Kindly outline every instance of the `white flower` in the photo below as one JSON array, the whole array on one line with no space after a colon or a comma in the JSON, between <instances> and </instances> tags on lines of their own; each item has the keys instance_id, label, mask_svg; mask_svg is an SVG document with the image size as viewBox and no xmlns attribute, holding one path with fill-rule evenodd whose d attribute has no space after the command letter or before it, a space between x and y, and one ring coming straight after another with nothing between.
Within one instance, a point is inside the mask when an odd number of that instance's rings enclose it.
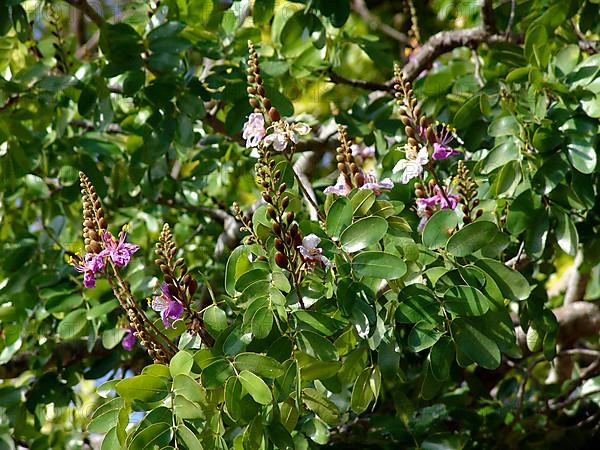
<instances>
[{"instance_id":1,"label":"white flower","mask_svg":"<svg viewBox=\"0 0 600 450\"><path fill-rule=\"evenodd\" d=\"M423 172L423 166L428 163L428 152L427 147L423 146L419 149L418 154L414 148L407 146L406 149L406 155L407 159L400 159L393 169L393 173L396 173L402 170L404 171L402 175L402 183L404 184L408 183L411 179L420 176Z\"/></svg>"},{"instance_id":2,"label":"white flower","mask_svg":"<svg viewBox=\"0 0 600 450\"><path fill-rule=\"evenodd\" d=\"M372 146L365 146L356 144L352 144L350 147L351 149L352 155L356 157L359 156L364 159L366 159L374 157L375 153L375 148Z\"/></svg>"},{"instance_id":3,"label":"white flower","mask_svg":"<svg viewBox=\"0 0 600 450\"><path fill-rule=\"evenodd\" d=\"M247 122L244 125L242 137L246 140L246 147L249 148L257 147L259 143L264 137L266 134L266 130L264 126L264 116L260 113L253 113L249 115Z\"/></svg>"},{"instance_id":4,"label":"white flower","mask_svg":"<svg viewBox=\"0 0 600 450\"><path fill-rule=\"evenodd\" d=\"M323 263L327 267L333 267L332 262L326 257L322 253L322 249L317 247L321 240L319 237L314 234L310 234L303 238L302 243L298 248L304 260L314 264L314 263L319 262Z\"/></svg>"},{"instance_id":5,"label":"white flower","mask_svg":"<svg viewBox=\"0 0 600 450\"><path fill-rule=\"evenodd\" d=\"M310 127L306 124L300 122L291 124L283 121L277 121L270 126L267 131L271 130L272 132L265 137L264 141L267 146L271 144L276 151L284 151L286 148L289 141L293 142L295 144L299 142L299 136L308 134L310 131Z\"/></svg>"}]
</instances>

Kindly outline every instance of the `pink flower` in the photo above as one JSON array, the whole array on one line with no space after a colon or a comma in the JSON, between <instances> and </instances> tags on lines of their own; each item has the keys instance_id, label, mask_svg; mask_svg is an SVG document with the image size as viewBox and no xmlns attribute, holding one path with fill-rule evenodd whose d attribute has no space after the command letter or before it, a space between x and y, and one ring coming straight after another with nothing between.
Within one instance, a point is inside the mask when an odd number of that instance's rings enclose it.
<instances>
[{"instance_id":1,"label":"pink flower","mask_svg":"<svg viewBox=\"0 0 600 450\"><path fill-rule=\"evenodd\" d=\"M430 197L420 198L416 199L417 215L422 218L418 227L418 231L421 232L429 219L433 214L435 208L437 205L441 209L455 209L458 204L459 199L459 195L448 193L450 192L445 191L436 184L433 189L434 195Z\"/></svg>"},{"instance_id":2,"label":"pink flower","mask_svg":"<svg viewBox=\"0 0 600 450\"><path fill-rule=\"evenodd\" d=\"M451 156L459 154L459 152L448 145L455 139L461 144L464 143L458 137L455 132L455 130L450 129L447 125L438 123L435 128L435 138L436 142L433 145L434 151L431 157L435 160L440 160L445 159Z\"/></svg>"},{"instance_id":3,"label":"pink flower","mask_svg":"<svg viewBox=\"0 0 600 450\"><path fill-rule=\"evenodd\" d=\"M126 333L121 342L124 349L128 351L132 351L133 348L137 341L137 339L135 335L134 334L134 329L131 327L129 327L126 332Z\"/></svg>"},{"instance_id":4,"label":"pink flower","mask_svg":"<svg viewBox=\"0 0 600 450\"><path fill-rule=\"evenodd\" d=\"M242 137L246 140L246 148L252 148L257 147L259 143L264 137L266 133L264 118L262 113L253 113L249 115L247 122L244 125Z\"/></svg>"},{"instance_id":5,"label":"pink flower","mask_svg":"<svg viewBox=\"0 0 600 450\"><path fill-rule=\"evenodd\" d=\"M160 312L161 318L166 329L171 325L170 319L178 320L182 315L184 310L183 305L173 298L168 289L168 285L166 283L162 283L161 288L162 294L155 296L151 303L151 306L154 311Z\"/></svg>"},{"instance_id":6,"label":"pink flower","mask_svg":"<svg viewBox=\"0 0 600 450\"><path fill-rule=\"evenodd\" d=\"M394 183L392 182L390 178L386 178L378 182L373 172L366 172L362 174L364 175L365 183L358 189L369 189L373 191L377 196L381 194L382 191L386 190L390 190L394 187Z\"/></svg>"},{"instance_id":7,"label":"pink flower","mask_svg":"<svg viewBox=\"0 0 600 450\"><path fill-rule=\"evenodd\" d=\"M99 255L102 257L110 257L114 264L120 267L124 267L129 263L131 256L139 250L139 246L125 242L127 228L125 225L119 234L119 239L117 240L109 231L105 231L102 236L105 246L104 250L101 251Z\"/></svg>"},{"instance_id":8,"label":"pink flower","mask_svg":"<svg viewBox=\"0 0 600 450\"><path fill-rule=\"evenodd\" d=\"M309 263L313 267L318 262L322 263L327 267L333 267L332 262L326 257L322 253L322 249L317 247L320 242L320 238L314 234L309 234L308 236L304 237L302 241L302 245L298 246L299 251L304 261Z\"/></svg>"},{"instance_id":9,"label":"pink flower","mask_svg":"<svg viewBox=\"0 0 600 450\"><path fill-rule=\"evenodd\" d=\"M340 173L337 180L335 185L327 187L323 192L326 194L333 194L341 196L347 196L351 190L353 188L347 184L344 175Z\"/></svg>"},{"instance_id":10,"label":"pink flower","mask_svg":"<svg viewBox=\"0 0 600 450\"><path fill-rule=\"evenodd\" d=\"M74 266L75 270L81 273L84 273L84 286L87 288L92 288L96 286L95 275L98 272L103 269L103 260L101 254L95 255L87 252L82 259L79 253L70 259L70 264Z\"/></svg>"},{"instance_id":11,"label":"pink flower","mask_svg":"<svg viewBox=\"0 0 600 450\"><path fill-rule=\"evenodd\" d=\"M375 154L375 148L372 146L367 146L355 144L352 144L350 148L351 148L352 155L355 157L360 157L363 159L373 158Z\"/></svg>"}]
</instances>

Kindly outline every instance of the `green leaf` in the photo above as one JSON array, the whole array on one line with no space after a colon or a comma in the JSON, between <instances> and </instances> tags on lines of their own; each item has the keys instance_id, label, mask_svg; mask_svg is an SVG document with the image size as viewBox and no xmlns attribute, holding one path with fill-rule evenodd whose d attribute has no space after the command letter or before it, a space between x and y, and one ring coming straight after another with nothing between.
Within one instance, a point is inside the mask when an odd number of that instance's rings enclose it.
<instances>
[{"instance_id":1,"label":"green leaf","mask_svg":"<svg viewBox=\"0 0 600 450\"><path fill-rule=\"evenodd\" d=\"M203 401L203 391L201 387L198 382L189 375L179 374L174 377L173 382L172 389L177 395L181 395L191 401L198 402Z\"/></svg>"},{"instance_id":2,"label":"green leaf","mask_svg":"<svg viewBox=\"0 0 600 450\"><path fill-rule=\"evenodd\" d=\"M252 317L251 322L251 328L252 332L257 339L261 339L266 338L269 334L272 328L273 322L273 313L267 306L258 308Z\"/></svg>"},{"instance_id":3,"label":"green leaf","mask_svg":"<svg viewBox=\"0 0 600 450\"><path fill-rule=\"evenodd\" d=\"M278 361L273 358L255 353L240 353L235 357L234 364L239 370L245 370L250 371L262 377L275 378L281 376L284 372L282 365Z\"/></svg>"},{"instance_id":4,"label":"green leaf","mask_svg":"<svg viewBox=\"0 0 600 450\"><path fill-rule=\"evenodd\" d=\"M243 387L241 381L237 377L233 376L227 380L225 387L225 405L226 405L228 414L236 421L240 421L243 416L242 407Z\"/></svg>"},{"instance_id":5,"label":"green leaf","mask_svg":"<svg viewBox=\"0 0 600 450\"><path fill-rule=\"evenodd\" d=\"M323 361L334 361L338 360L339 356L335 347L330 341L318 334L310 331L305 330L298 333L297 338L297 345L300 350L314 357Z\"/></svg>"},{"instance_id":6,"label":"green leaf","mask_svg":"<svg viewBox=\"0 0 600 450\"><path fill-rule=\"evenodd\" d=\"M434 249L444 247L449 237L448 231L454 229L458 224L458 218L455 212L450 209L441 209L432 216L427 222L423 230L422 237L423 244L429 248Z\"/></svg>"},{"instance_id":7,"label":"green leaf","mask_svg":"<svg viewBox=\"0 0 600 450\"><path fill-rule=\"evenodd\" d=\"M313 388L306 388L302 390L302 401L306 404L307 408L319 416L323 421L329 425L334 426L338 423L340 415L338 408L332 401L323 396L320 392Z\"/></svg>"},{"instance_id":8,"label":"green leaf","mask_svg":"<svg viewBox=\"0 0 600 450\"><path fill-rule=\"evenodd\" d=\"M454 345L448 336L442 336L433 346L428 357L429 364L433 377L440 381L446 380L449 376L452 363L455 358L455 354Z\"/></svg>"},{"instance_id":9,"label":"green leaf","mask_svg":"<svg viewBox=\"0 0 600 450\"><path fill-rule=\"evenodd\" d=\"M205 416L199 404L190 400L182 395L175 395L173 408L174 414L178 417L182 419L204 419Z\"/></svg>"},{"instance_id":10,"label":"green leaf","mask_svg":"<svg viewBox=\"0 0 600 450\"><path fill-rule=\"evenodd\" d=\"M571 137L570 141L567 145L567 157L575 169L584 174L589 174L593 172L596 166L597 160L596 150L594 148L593 141L591 138L577 137Z\"/></svg>"},{"instance_id":11,"label":"green leaf","mask_svg":"<svg viewBox=\"0 0 600 450\"><path fill-rule=\"evenodd\" d=\"M275 446L275 448L283 450L293 450L296 448L293 441L292 437L288 431L281 423L277 422L273 422L266 427L267 434L270 440Z\"/></svg>"},{"instance_id":12,"label":"green leaf","mask_svg":"<svg viewBox=\"0 0 600 450\"><path fill-rule=\"evenodd\" d=\"M389 280L400 278L405 274L407 269L406 264L401 258L395 255L385 252L367 251L359 254L354 257L352 261L352 270L360 276L377 278Z\"/></svg>"},{"instance_id":13,"label":"green leaf","mask_svg":"<svg viewBox=\"0 0 600 450\"><path fill-rule=\"evenodd\" d=\"M493 137L506 136L519 136L521 128L519 124L512 114L507 116L503 116L496 119L492 122L488 128L488 134Z\"/></svg>"},{"instance_id":14,"label":"green leaf","mask_svg":"<svg viewBox=\"0 0 600 450\"><path fill-rule=\"evenodd\" d=\"M143 429L135 435L128 446L128 450L145 450L157 448L161 449L169 444L173 437L173 433L172 424L161 422L154 423Z\"/></svg>"},{"instance_id":15,"label":"green leaf","mask_svg":"<svg viewBox=\"0 0 600 450\"><path fill-rule=\"evenodd\" d=\"M57 327L57 333L62 340L71 340L80 337L84 333L88 322L86 309L78 309L67 314Z\"/></svg>"},{"instance_id":16,"label":"green leaf","mask_svg":"<svg viewBox=\"0 0 600 450\"><path fill-rule=\"evenodd\" d=\"M193 357L189 352L185 350L181 350L170 360L169 367L170 373L173 378L179 374L189 374L191 370L193 363Z\"/></svg>"},{"instance_id":17,"label":"green leaf","mask_svg":"<svg viewBox=\"0 0 600 450\"><path fill-rule=\"evenodd\" d=\"M333 203L327 213L326 223L326 227L328 235L333 238L338 238L342 231L352 222L353 210L350 201L344 197L340 197Z\"/></svg>"},{"instance_id":18,"label":"green leaf","mask_svg":"<svg viewBox=\"0 0 600 450\"><path fill-rule=\"evenodd\" d=\"M256 0L254 4L252 14L253 20L256 25L265 25L270 21L273 16L274 8L275 4L275 0Z\"/></svg>"},{"instance_id":19,"label":"green leaf","mask_svg":"<svg viewBox=\"0 0 600 450\"><path fill-rule=\"evenodd\" d=\"M176 436L178 442L182 442L189 450L196 449L201 449L202 446L199 440L193 432L192 432L185 424L181 423L177 425Z\"/></svg>"},{"instance_id":20,"label":"green leaf","mask_svg":"<svg viewBox=\"0 0 600 450\"><path fill-rule=\"evenodd\" d=\"M109 430L117 425L120 410L123 406L123 399L118 397L113 399L112 399L98 408L93 414L92 419L88 425L87 430L93 433L107 433Z\"/></svg>"},{"instance_id":21,"label":"green leaf","mask_svg":"<svg viewBox=\"0 0 600 450\"><path fill-rule=\"evenodd\" d=\"M139 375L120 381L115 387L118 394L126 400L136 400L149 403L161 400L167 396L169 391L167 385L163 379L155 376L147 375Z\"/></svg>"},{"instance_id":22,"label":"green leaf","mask_svg":"<svg viewBox=\"0 0 600 450\"><path fill-rule=\"evenodd\" d=\"M374 204L376 200L376 197L373 191L369 189L354 189L349 195L350 202L353 209L353 216L358 217L366 215L367 213Z\"/></svg>"},{"instance_id":23,"label":"green leaf","mask_svg":"<svg viewBox=\"0 0 600 450\"><path fill-rule=\"evenodd\" d=\"M447 250L451 255L462 257L471 255L478 250L486 246L495 236L498 231L496 224L486 221L477 221L467 225L451 236L447 243Z\"/></svg>"},{"instance_id":24,"label":"green leaf","mask_svg":"<svg viewBox=\"0 0 600 450\"><path fill-rule=\"evenodd\" d=\"M244 370L239 373L238 378L244 388L252 397L257 403L266 405L272 402L273 398L271 391L264 381L258 376L247 370Z\"/></svg>"},{"instance_id":25,"label":"green leaf","mask_svg":"<svg viewBox=\"0 0 600 450\"><path fill-rule=\"evenodd\" d=\"M223 331L227 328L227 320L226 313L216 305L211 305L204 311L203 318L204 324L206 325L207 329L212 336L216 337Z\"/></svg>"},{"instance_id":26,"label":"green leaf","mask_svg":"<svg viewBox=\"0 0 600 450\"><path fill-rule=\"evenodd\" d=\"M482 292L477 289L470 286L454 286L446 291L444 294L444 305L446 309L456 316L479 316L485 313L489 310L489 302Z\"/></svg>"},{"instance_id":27,"label":"green leaf","mask_svg":"<svg viewBox=\"0 0 600 450\"><path fill-rule=\"evenodd\" d=\"M228 295L235 296L236 292L235 288L236 280L244 273L249 270L251 264L248 258L248 249L244 246L239 246L233 250L228 259L225 271L225 289Z\"/></svg>"},{"instance_id":28,"label":"green leaf","mask_svg":"<svg viewBox=\"0 0 600 450\"><path fill-rule=\"evenodd\" d=\"M501 354L497 344L486 334L485 326L479 318L475 317L456 318L451 324L452 336L459 349L467 356L482 367L491 370L495 369L500 366L501 358Z\"/></svg>"},{"instance_id":29,"label":"green leaf","mask_svg":"<svg viewBox=\"0 0 600 450\"><path fill-rule=\"evenodd\" d=\"M373 398L373 391L371 390L370 383L372 369L369 367L363 370L354 384L351 395L351 409L357 414L363 413L368 407Z\"/></svg>"},{"instance_id":30,"label":"green leaf","mask_svg":"<svg viewBox=\"0 0 600 450\"><path fill-rule=\"evenodd\" d=\"M409 334L408 339L408 345L411 350L415 352L419 352L432 346L433 346L442 335L442 333L434 328L436 326L427 322L418 322L413 328Z\"/></svg>"},{"instance_id":31,"label":"green leaf","mask_svg":"<svg viewBox=\"0 0 600 450\"><path fill-rule=\"evenodd\" d=\"M406 287L401 290L398 296L399 301L401 302L396 311L396 319L402 323L415 323L424 321L435 325L440 319L440 305L431 291L421 284L414 284Z\"/></svg>"},{"instance_id":32,"label":"green leaf","mask_svg":"<svg viewBox=\"0 0 600 450\"><path fill-rule=\"evenodd\" d=\"M574 256L576 254L579 240L578 233L576 228L573 222L567 213L557 208L552 208L552 212L557 220L557 225L555 231L557 242L559 246L564 252Z\"/></svg>"},{"instance_id":33,"label":"green leaf","mask_svg":"<svg viewBox=\"0 0 600 450\"><path fill-rule=\"evenodd\" d=\"M203 386L207 389L214 389L223 386L226 380L234 373L233 368L227 360L223 359L219 359L208 365L202 372L201 377Z\"/></svg>"},{"instance_id":34,"label":"green leaf","mask_svg":"<svg viewBox=\"0 0 600 450\"><path fill-rule=\"evenodd\" d=\"M528 298L531 290L530 286L525 277L518 272L497 261L487 258L483 258L476 261L474 264L480 268L495 281L504 296L509 299L515 301L524 300Z\"/></svg>"},{"instance_id":35,"label":"green leaf","mask_svg":"<svg viewBox=\"0 0 600 450\"><path fill-rule=\"evenodd\" d=\"M340 240L342 244L342 248L346 251L352 253L363 249L375 244L384 237L387 231L388 225L385 219L376 216L372 216L360 219L345 229L341 235Z\"/></svg>"}]
</instances>

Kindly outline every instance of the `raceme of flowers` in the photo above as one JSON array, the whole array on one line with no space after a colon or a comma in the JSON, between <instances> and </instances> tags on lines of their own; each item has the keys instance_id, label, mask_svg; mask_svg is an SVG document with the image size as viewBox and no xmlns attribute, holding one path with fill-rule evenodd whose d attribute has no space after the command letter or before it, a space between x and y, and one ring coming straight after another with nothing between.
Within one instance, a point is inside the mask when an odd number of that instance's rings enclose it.
<instances>
[{"instance_id":1,"label":"raceme of flowers","mask_svg":"<svg viewBox=\"0 0 600 450\"><path fill-rule=\"evenodd\" d=\"M421 220L418 226L418 231L421 232L429 219L433 214L437 205L441 209L454 209L457 207L460 197L459 195L450 193L448 188L441 187L437 184L433 186L433 195L429 197L420 197L416 199L417 214L421 219Z\"/></svg>"},{"instance_id":2,"label":"raceme of flowers","mask_svg":"<svg viewBox=\"0 0 600 450\"><path fill-rule=\"evenodd\" d=\"M306 124L301 122L293 123L289 123L282 120L275 121L269 127L265 128L265 121L262 113L251 113L247 121L244 126L242 136L246 141L246 148L256 148L262 141L265 146L272 146L274 150L281 152L285 150L290 142L296 145L299 141L299 136L306 135L310 132L310 127Z\"/></svg>"}]
</instances>

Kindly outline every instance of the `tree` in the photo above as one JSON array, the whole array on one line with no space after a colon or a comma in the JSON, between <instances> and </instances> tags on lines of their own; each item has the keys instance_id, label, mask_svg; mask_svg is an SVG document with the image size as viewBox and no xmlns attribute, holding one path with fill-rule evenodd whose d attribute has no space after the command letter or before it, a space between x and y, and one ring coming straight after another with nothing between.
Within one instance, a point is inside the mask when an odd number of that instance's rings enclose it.
<instances>
[{"instance_id":1,"label":"tree","mask_svg":"<svg viewBox=\"0 0 600 450\"><path fill-rule=\"evenodd\" d=\"M588 448L598 437L600 410L600 254L597 156L600 109L599 4L597 0L450 1L446 2L166 0L162 2L10 1L0 4L0 230L3 248L0 270L1 448L15 448L224 448L246 449L338 447L400 448Z\"/></svg>"}]
</instances>

